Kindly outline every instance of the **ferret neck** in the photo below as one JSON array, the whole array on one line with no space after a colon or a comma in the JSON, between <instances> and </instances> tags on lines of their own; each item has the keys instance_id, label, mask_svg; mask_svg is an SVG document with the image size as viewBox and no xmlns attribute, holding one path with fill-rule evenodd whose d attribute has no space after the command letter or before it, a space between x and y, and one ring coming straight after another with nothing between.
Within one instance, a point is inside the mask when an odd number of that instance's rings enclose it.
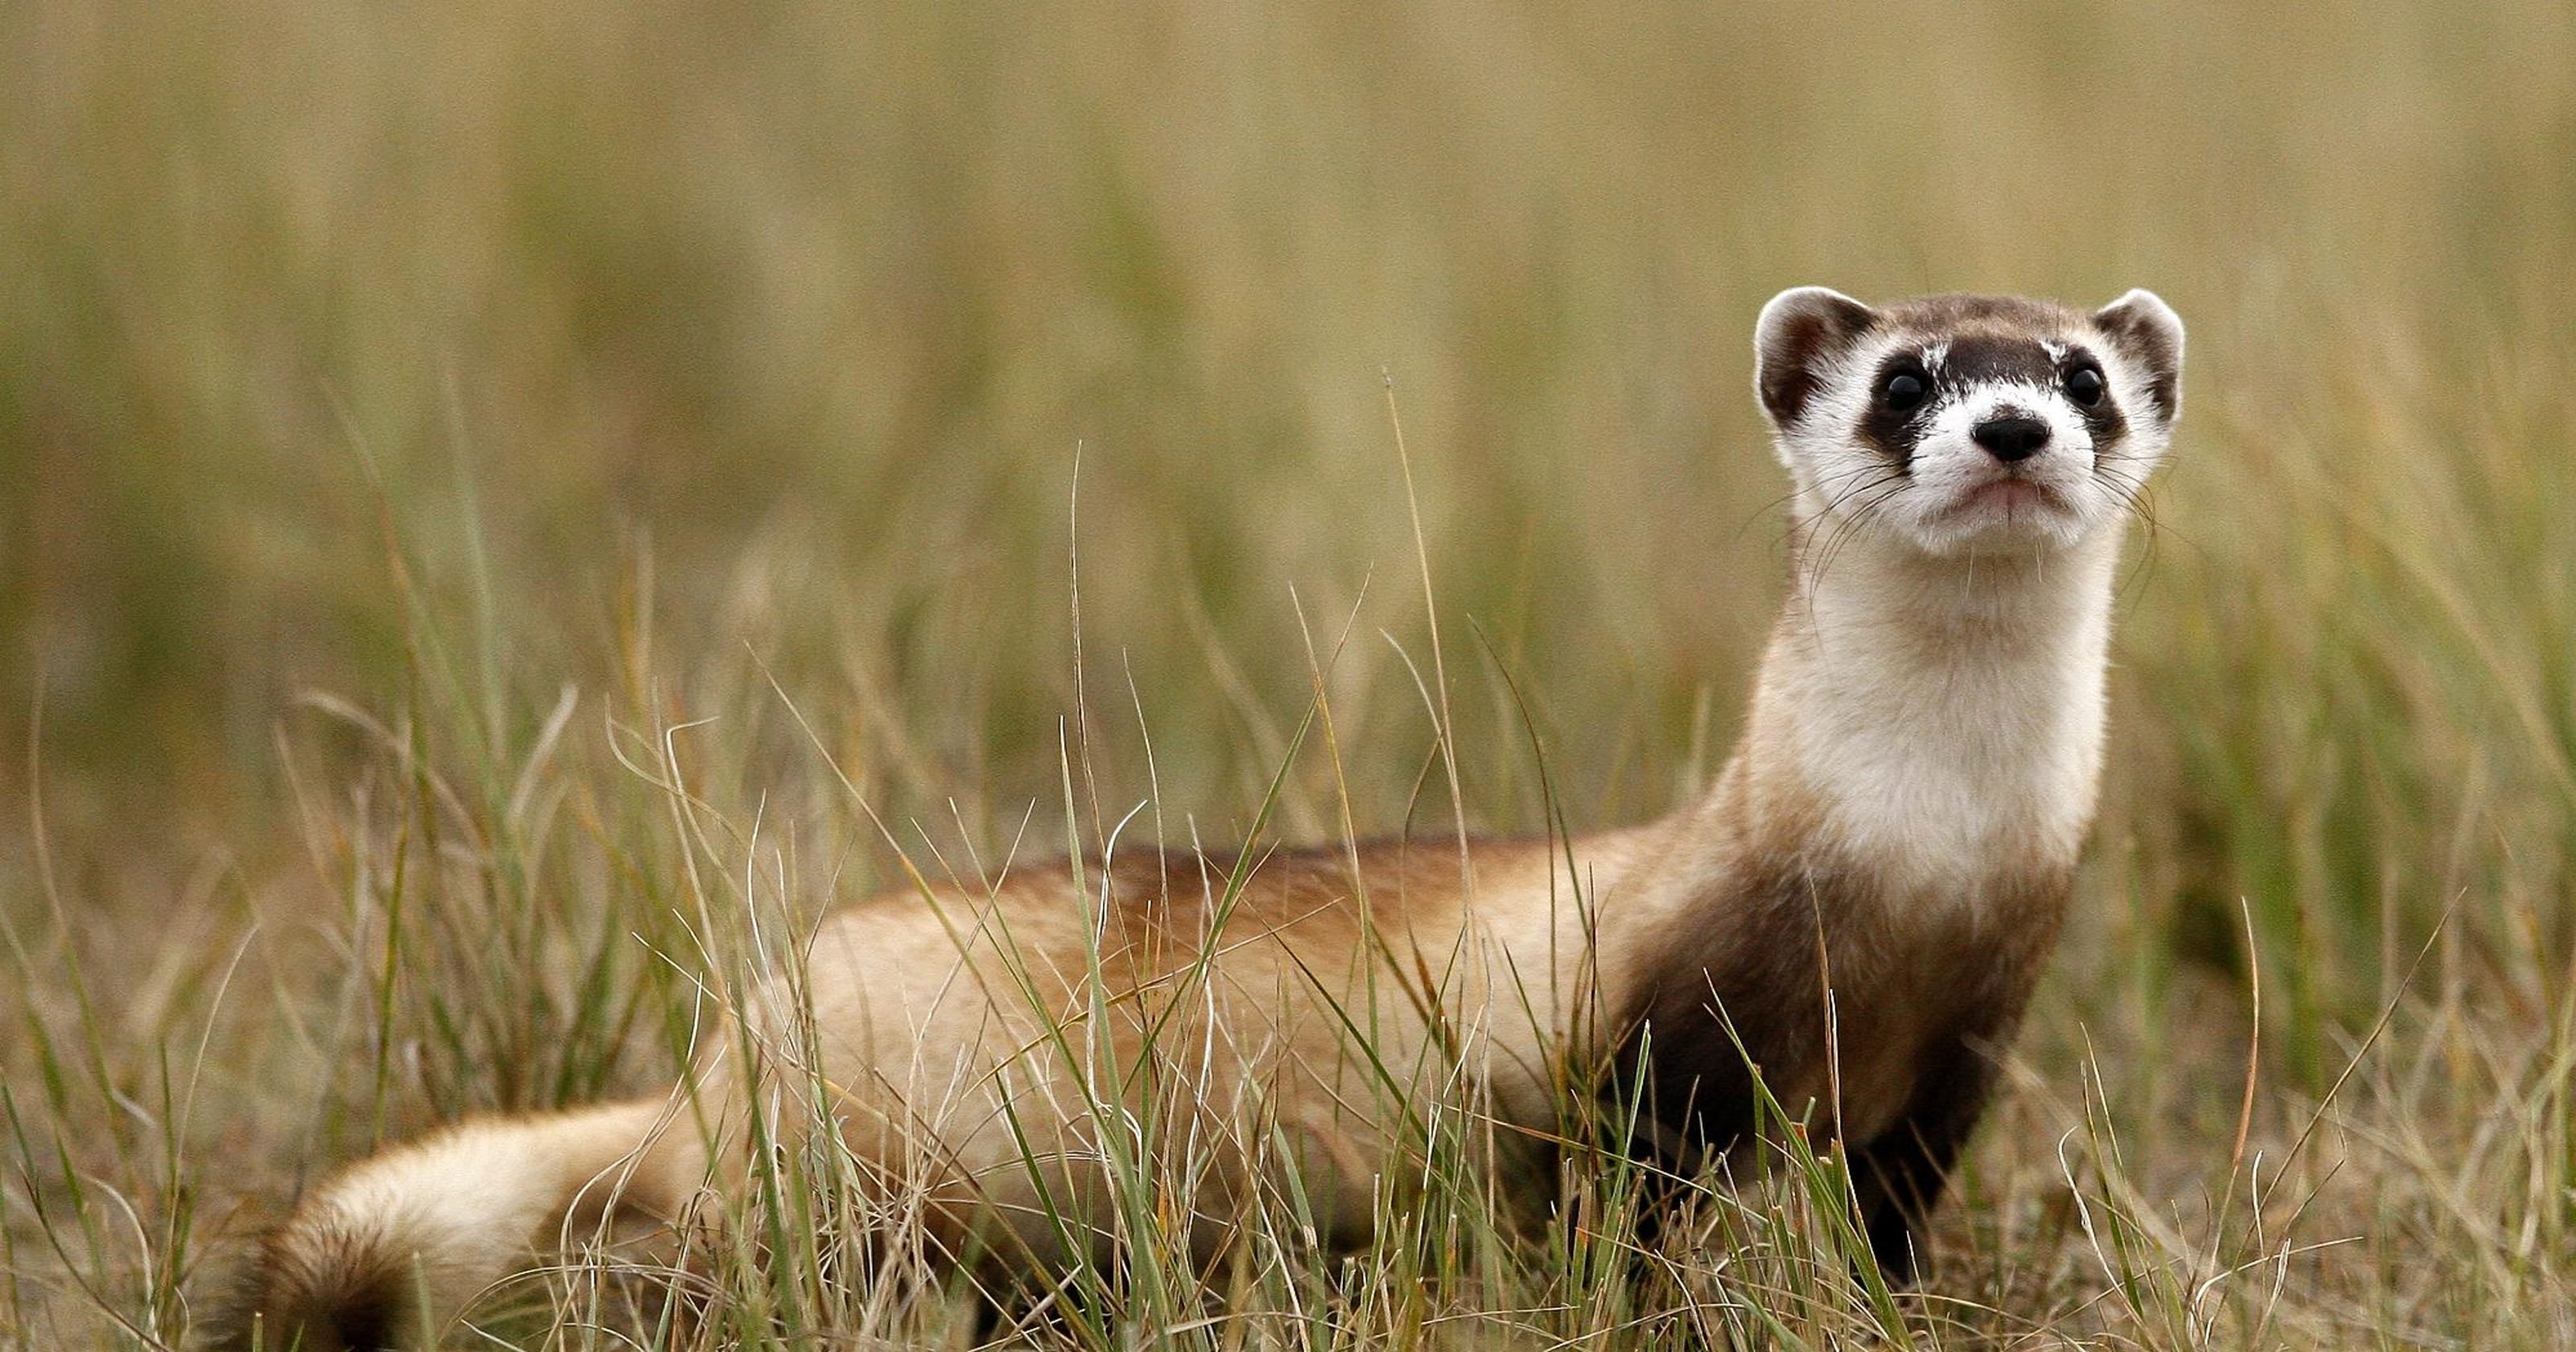
<instances>
[{"instance_id":1,"label":"ferret neck","mask_svg":"<svg viewBox=\"0 0 2576 1352\"><path fill-rule=\"evenodd\" d=\"M2070 550L1936 557L1897 542L1882 540L1837 541L1811 522L1794 527L1790 585L1783 616L1783 633L1801 637L1817 659L1833 667L1895 658L1910 666L1972 667L1990 659L2097 637L2092 619L2107 615L2120 546L2119 530L2104 529Z\"/></svg>"},{"instance_id":2,"label":"ferret neck","mask_svg":"<svg viewBox=\"0 0 2576 1352\"><path fill-rule=\"evenodd\" d=\"M1764 660L1736 785L1745 824L1771 848L1842 861L1880 877L1892 894L1978 892L1998 874L2071 867L2096 804L2104 722L2104 673L2119 533L2107 529L2070 550L2037 555L1935 558L1883 539L1831 544L1802 529L1788 602Z\"/></svg>"}]
</instances>

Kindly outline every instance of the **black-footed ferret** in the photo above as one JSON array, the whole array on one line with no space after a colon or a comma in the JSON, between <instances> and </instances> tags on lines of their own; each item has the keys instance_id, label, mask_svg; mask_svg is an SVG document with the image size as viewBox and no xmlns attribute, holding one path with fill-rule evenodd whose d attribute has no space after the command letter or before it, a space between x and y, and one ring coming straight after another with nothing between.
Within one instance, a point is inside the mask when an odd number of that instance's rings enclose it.
<instances>
[{"instance_id":1,"label":"black-footed ferret","mask_svg":"<svg viewBox=\"0 0 2576 1352\"><path fill-rule=\"evenodd\" d=\"M1232 860L1136 849L1084 871L1018 872L995 890L934 887L879 896L827 917L808 954L811 1043L771 1036L772 1064L746 1076L729 1037L693 1069L693 1104L669 1095L542 1116L472 1121L354 1165L314 1192L268 1242L226 1345L336 1349L418 1344L570 1223L613 1213L672 1217L704 1188L744 1177L746 1084L837 1120L845 1146L950 1240L1043 1268L1112 1242L1102 1128L1148 1092L1202 1123L1209 1151L1194 1234L1210 1253L1284 1147L1335 1242L1367 1242L1374 1192L1432 1103L1446 1098L1540 1133L1560 1123L1568 1064L1603 1067L1591 1082L1642 1093L1640 1149L1721 1150L1754 1124L1751 1072L1851 1153L1874 1252L1894 1274L1913 1270L1915 1232L1990 1094L1990 1049L2008 1042L2057 933L2098 791L2112 583L2126 517L2167 445L2178 410L2184 331L2163 301L2137 290L2094 312L2010 297L1940 296L1876 308L1818 287L1774 298L1757 321L1757 389L1792 481L1790 593L1763 658L1742 743L1702 800L1656 823L1556 841L1344 846L1272 854L1232 890Z\"/></svg>"}]
</instances>

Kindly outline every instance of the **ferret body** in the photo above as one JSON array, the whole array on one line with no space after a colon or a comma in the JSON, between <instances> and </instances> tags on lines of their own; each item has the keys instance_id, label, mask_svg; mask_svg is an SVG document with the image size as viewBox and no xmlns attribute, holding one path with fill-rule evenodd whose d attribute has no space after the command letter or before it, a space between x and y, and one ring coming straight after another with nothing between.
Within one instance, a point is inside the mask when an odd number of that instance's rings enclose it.
<instances>
[{"instance_id":1,"label":"ferret body","mask_svg":"<svg viewBox=\"0 0 2576 1352\"><path fill-rule=\"evenodd\" d=\"M456 1128L353 1166L307 1200L267 1244L236 1339L322 1350L417 1343L571 1220L614 1212L668 1217L746 1168L739 1121L750 1095L820 1095L859 1164L949 1242L1044 1271L1111 1240L1101 1133L1121 1131L1141 1096L1207 1143L1193 1235L1204 1255L1221 1252L1236 1208L1289 1163L1333 1243L1365 1244L1381 1178L1443 1103L1536 1138L1558 1131L1570 1089L1639 1094L1635 1148L1684 1159L1740 1141L1754 1127L1752 1075L1851 1153L1870 1242L1892 1275L1913 1270L1915 1232L1991 1093L1993 1052L2009 1041L2056 936L2097 798L2111 599L2123 525L2179 414L2182 326L2160 299L2136 290L2096 312L2003 297L1935 297L1876 309L1818 287L1776 297L1757 321L1757 388L1792 480L1790 594L1764 654L1741 744L1702 800L1654 824L1546 842L1424 842L1280 851L1237 878L1233 858L1131 850L1104 864L1015 875L996 889L893 892L832 914L814 937L804 974L813 1032L777 1065L745 1076L736 1039L695 1068L695 1093Z\"/></svg>"}]
</instances>

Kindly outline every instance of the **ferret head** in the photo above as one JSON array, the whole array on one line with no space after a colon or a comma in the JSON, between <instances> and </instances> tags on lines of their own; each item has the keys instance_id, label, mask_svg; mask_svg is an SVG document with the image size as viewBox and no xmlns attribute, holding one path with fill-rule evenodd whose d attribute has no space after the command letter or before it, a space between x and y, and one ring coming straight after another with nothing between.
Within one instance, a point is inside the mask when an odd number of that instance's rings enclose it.
<instances>
[{"instance_id":1,"label":"ferret head","mask_svg":"<svg viewBox=\"0 0 2576 1352\"><path fill-rule=\"evenodd\" d=\"M1764 307L1757 324L1756 388L1777 433L1776 448L1797 483L1798 518L1809 525L1872 532L1936 556L2048 552L2072 547L2120 520L2167 449L2179 402L2184 330L2174 311L2149 291L2134 290L2090 314L2052 303L2008 297L1941 295L1875 308L1823 287L1786 290Z\"/></svg>"}]
</instances>

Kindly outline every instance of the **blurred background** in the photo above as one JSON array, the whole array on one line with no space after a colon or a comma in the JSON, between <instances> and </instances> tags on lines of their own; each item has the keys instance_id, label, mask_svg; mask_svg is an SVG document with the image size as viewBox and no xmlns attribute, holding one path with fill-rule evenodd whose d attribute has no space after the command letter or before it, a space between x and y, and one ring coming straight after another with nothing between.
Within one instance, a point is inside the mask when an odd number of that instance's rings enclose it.
<instances>
[{"instance_id":1,"label":"blurred background","mask_svg":"<svg viewBox=\"0 0 2576 1352\"><path fill-rule=\"evenodd\" d=\"M1310 740L1280 806L1281 833L1379 832L1447 814L1422 692L1431 653L1395 419L1411 462L1471 820L1500 830L1631 821L1677 803L1723 756L1779 585L1778 476L1748 384L1752 316L1779 288L1822 282L1870 299L1952 289L2030 292L2090 305L2147 285L2190 325L2185 419L2123 587L2108 811L2050 1016L2157 1059L2178 1017L2212 1008L2213 1046L2242 1039L2248 919L2265 954L2281 1082L2321 1090L2447 912L2428 993L2538 1031L2565 1015L2576 816L2576 325L2576 26L2561 0L2242 7L2225 3L1519 4L480 3L21 0L0 12L0 810L0 903L27 979L11 1066L96 999L101 1086L204 1031L250 1082L347 1083L349 1064L241 1031L328 984L286 964L234 1015L211 992L255 919L326 947L364 932L362 829L420 765L498 786L456 810L501 820L540 761L575 800L640 794L617 731L692 720L740 806L836 803L826 752L891 820L1061 857L1069 803L1085 837L1152 794L1166 836L1248 831L1325 664L1339 772ZM543 1100L581 1086L438 1076L429 1095L453 1103ZM272 1163L313 1148L289 1106L252 1137ZM623 895L609 865L530 895ZM853 875L813 890L818 905L884 868L858 829ZM79 957L96 991L36 979ZM2071 1066L2071 1030L2033 1055Z\"/></svg>"},{"instance_id":2,"label":"blurred background","mask_svg":"<svg viewBox=\"0 0 2576 1352\"><path fill-rule=\"evenodd\" d=\"M1611 16L1527 6L486 5L82 4L12 5L0 35L10 119L0 146L0 712L14 781L38 715L58 854L183 862L210 847L256 851L303 690L381 706L402 687L409 625L391 554L434 614L480 619L503 718L535 719L563 682L596 687L617 656L612 619L640 578L681 669L755 652L818 705L866 692L961 799L1054 799L1057 717L1071 707L1073 467L1081 449L1084 623L1146 697L1169 799L1195 806L1268 770L1246 709L1292 723L1308 679L1290 588L1329 633L1376 577L1344 674L1391 721L1421 713L1375 630L1419 613L1387 388L1408 432L1434 574L1472 659L1471 618L1549 714L1573 782L1596 795L1671 764L1706 702L1719 742L1775 596L1777 477L1747 385L1750 316L1778 288L1819 281L1868 297L1992 288L2098 303L2135 284L2161 290L2191 324L2190 412L2130 613L2121 722L2166 759L2199 740L2246 776L2295 772L2217 734L2275 697L2409 738L2392 669L2314 665L2340 632L2418 667L2428 649L2562 657L2568 570L2548 490L2561 486L2576 215L2576 30L2559 4L2303 6L2252 24L2227 5L1640 5ZM1410 783L1420 728L1346 767L1379 787ZM2457 595L2413 577L2355 598L2378 554L2433 568ZM1645 811L1671 792L1650 775L1610 811ZM2576 720L2551 674L2545 728Z\"/></svg>"}]
</instances>

